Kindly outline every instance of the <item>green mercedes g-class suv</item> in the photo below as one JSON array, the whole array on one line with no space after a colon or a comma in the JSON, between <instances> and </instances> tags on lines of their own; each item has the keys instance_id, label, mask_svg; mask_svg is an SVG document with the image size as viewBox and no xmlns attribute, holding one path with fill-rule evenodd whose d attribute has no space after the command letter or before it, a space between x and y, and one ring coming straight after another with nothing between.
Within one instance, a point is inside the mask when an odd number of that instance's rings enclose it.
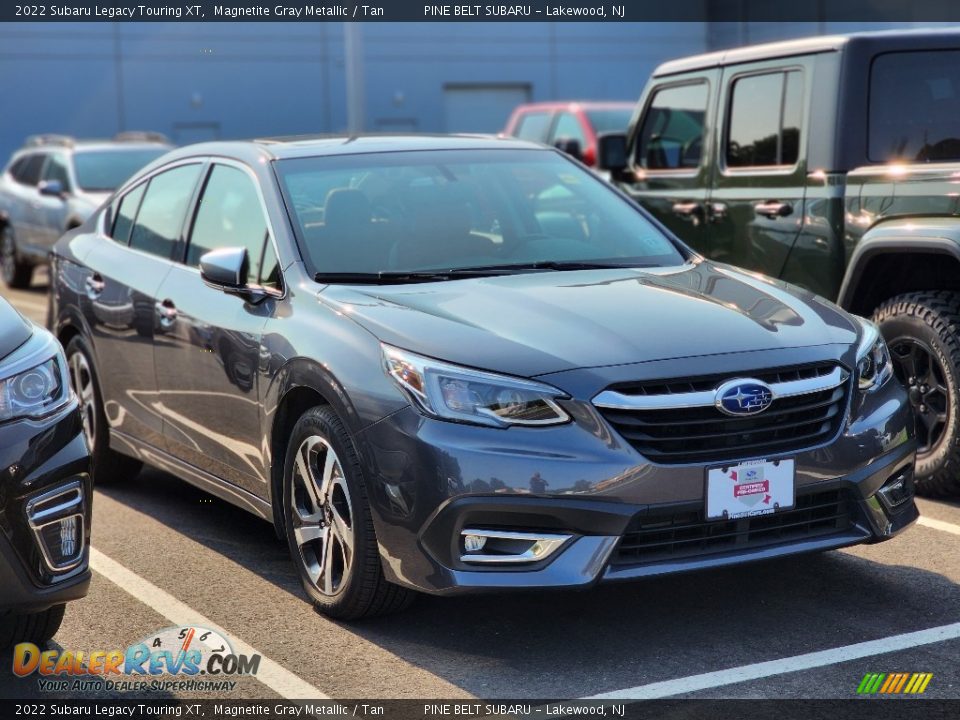
<instances>
[{"instance_id":1,"label":"green mercedes g-class suv","mask_svg":"<svg viewBox=\"0 0 960 720\"><path fill-rule=\"evenodd\" d=\"M919 449L916 467L919 491L930 496L960 493L960 156L960 33L954 30L860 34L809 39L742 48L671 61L658 67L644 90L626 135L609 134L600 138L600 163L619 187L705 256L754 270L806 288L878 323L891 348L897 374L907 388L917 417Z\"/></svg>"}]
</instances>

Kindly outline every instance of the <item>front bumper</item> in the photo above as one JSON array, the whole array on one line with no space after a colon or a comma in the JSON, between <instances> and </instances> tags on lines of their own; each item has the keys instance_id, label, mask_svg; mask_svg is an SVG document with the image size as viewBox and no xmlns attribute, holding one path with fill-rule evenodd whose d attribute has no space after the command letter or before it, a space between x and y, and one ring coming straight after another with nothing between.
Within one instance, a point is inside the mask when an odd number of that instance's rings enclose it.
<instances>
[{"instance_id":1,"label":"front bumper","mask_svg":"<svg viewBox=\"0 0 960 720\"><path fill-rule=\"evenodd\" d=\"M585 404L570 424L551 428L495 430L426 419L409 407L363 430L359 444L367 478L372 478L374 516L385 573L390 580L431 593L527 588L584 587L597 583L742 563L890 539L919 517L913 497L914 428L903 388L893 380L872 394L853 398L842 432L826 445L783 456L795 459L796 509L748 520L703 522L705 465L658 465L647 462ZM464 528L530 529L570 535L569 541L547 558L518 566L465 564L461 559ZM674 535L651 537L648 527L665 527ZM834 525L824 519L836 515Z\"/></svg>"},{"instance_id":2,"label":"front bumper","mask_svg":"<svg viewBox=\"0 0 960 720\"><path fill-rule=\"evenodd\" d=\"M77 401L73 400L53 416L39 420L21 420L0 425L0 588L0 611L37 612L86 595L91 576L88 564L89 533L92 491L89 454L83 433ZM77 517L82 546L64 570L52 569L49 555L45 557L37 534L28 519L27 508L31 501L46 495L51 491L74 486L79 490L79 502L71 506L69 513ZM70 497L77 499L75 490ZM49 519L58 518L55 512Z\"/></svg>"}]
</instances>

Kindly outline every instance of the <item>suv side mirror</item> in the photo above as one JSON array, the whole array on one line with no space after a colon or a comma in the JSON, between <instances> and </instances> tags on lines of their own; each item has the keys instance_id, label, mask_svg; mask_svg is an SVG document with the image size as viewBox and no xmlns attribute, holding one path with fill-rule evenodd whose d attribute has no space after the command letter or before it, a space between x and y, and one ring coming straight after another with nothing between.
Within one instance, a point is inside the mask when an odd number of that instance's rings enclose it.
<instances>
[{"instance_id":1,"label":"suv side mirror","mask_svg":"<svg viewBox=\"0 0 960 720\"><path fill-rule=\"evenodd\" d=\"M38 183L37 187L38 193L44 196L56 197L62 199L65 197L66 193L62 182L58 180L43 180Z\"/></svg>"},{"instance_id":2,"label":"suv side mirror","mask_svg":"<svg viewBox=\"0 0 960 720\"><path fill-rule=\"evenodd\" d=\"M614 179L622 175L627 168L628 163L627 146L627 135L622 133L601 133L597 139L597 169L609 171Z\"/></svg>"},{"instance_id":3,"label":"suv side mirror","mask_svg":"<svg viewBox=\"0 0 960 720\"><path fill-rule=\"evenodd\" d=\"M579 161L582 161L583 157L581 144L578 139L562 137L556 139L554 143L554 147L567 154Z\"/></svg>"},{"instance_id":4,"label":"suv side mirror","mask_svg":"<svg viewBox=\"0 0 960 720\"><path fill-rule=\"evenodd\" d=\"M212 250L202 255L200 259L200 272L201 278L208 286L228 294L240 296L250 303L257 304L268 296L268 292L256 285L251 285L247 282L249 263L247 249L240 247L229 247Z\"/></svg>"}]
</instances>

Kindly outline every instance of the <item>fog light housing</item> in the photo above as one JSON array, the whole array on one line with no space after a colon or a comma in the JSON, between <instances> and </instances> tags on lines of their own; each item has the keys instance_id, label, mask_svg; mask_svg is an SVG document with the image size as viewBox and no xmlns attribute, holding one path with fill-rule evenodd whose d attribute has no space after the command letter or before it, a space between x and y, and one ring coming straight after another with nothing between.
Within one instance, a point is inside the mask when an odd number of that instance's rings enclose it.
<instances>
[{"instance_id":1,"label":"fog light housing","mask_svg":"<svg viewBox=\"0 0 960 720\"><path fill-rule=\"evenodd\" d=\"M33 532L45 564L51 573L59 574L70 570L79 565L83 558L85 545L84 506L84 494L80 481L73 481L49 491L44 492L28 500L25 510L29 524Z\"/></svg>"},{"instance_id":2,"label":"fog light housing","mask_svg":"<svg viewBox=\"0 0 960 720\"><path fill-rule=\"evenodd\" d=\"M533 531L513 531L471 528L461 531L462 546L461 562L475 564L498 564L503 563L518 564L539 562L552 555L562 547L572 536L568 534Z\"/></svg>"},{"instance_id":3,"label":"fog light housing","mask_svg":"<svg viewBox=\"0 0 960 720\"><path fill-rule=\"evenodd\" d=\"M913 498L915 493L914 480L914 468L910 466L892 475L877 492L877 495L887 510L895 510Z\"/></svg>"}]
</instances>

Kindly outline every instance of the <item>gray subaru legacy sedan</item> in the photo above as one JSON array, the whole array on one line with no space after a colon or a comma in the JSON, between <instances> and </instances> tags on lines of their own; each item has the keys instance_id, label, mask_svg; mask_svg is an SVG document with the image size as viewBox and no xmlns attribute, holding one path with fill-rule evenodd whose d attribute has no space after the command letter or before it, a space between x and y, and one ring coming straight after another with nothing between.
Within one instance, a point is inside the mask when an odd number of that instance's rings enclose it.
<instances>
[{"instance_id":1,"label":"gray subaru legacy sedan","mask_svg":"<svg viewBox=\"0 0 960 720\"><path fill-rule=\"evenodd\" d=\"M474 137L345 137L272 139L195 145L171 152L130 179L88 222L59 241L53 257L51 321L65 348L98 483L120 481L148 462L270 521L287 543L307 594L321 611L338 618L356 618L403 608L414 594L577 586L769 559L889 539L919 516L913 499L914 428L905 392L893 374L887 348L873 325L802 289L702 259L625 196L561 153L515 140Z\"/></svg>"}]
</instances>

